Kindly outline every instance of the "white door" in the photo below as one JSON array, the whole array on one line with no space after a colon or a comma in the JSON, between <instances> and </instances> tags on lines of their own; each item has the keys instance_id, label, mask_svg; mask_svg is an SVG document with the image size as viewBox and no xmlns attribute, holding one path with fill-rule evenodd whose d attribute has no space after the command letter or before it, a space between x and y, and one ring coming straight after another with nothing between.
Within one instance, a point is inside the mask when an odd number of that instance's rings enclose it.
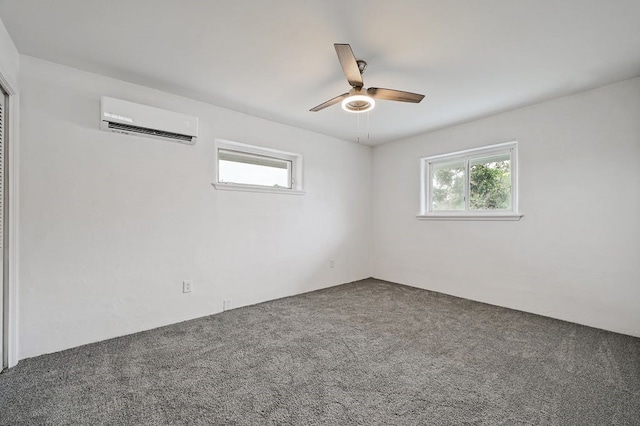
<instances>
[{"instance_id":1,"label":"white door","mask_svg":"<svg viewBox=\"0 0 640 426\"><path fill-rule=\"evenodd\" d=\"M0 87L0 338L0 371L7 366L5 350L5 346L7 341L7 333L5 329L5 305L7 292L5 286L4 272L5 254L4 234L5 208L6 205L5 198L6 193L5 188L5 160L6 122L6 108L7 103L5 94Z\"/></svg>"}]
</instances>

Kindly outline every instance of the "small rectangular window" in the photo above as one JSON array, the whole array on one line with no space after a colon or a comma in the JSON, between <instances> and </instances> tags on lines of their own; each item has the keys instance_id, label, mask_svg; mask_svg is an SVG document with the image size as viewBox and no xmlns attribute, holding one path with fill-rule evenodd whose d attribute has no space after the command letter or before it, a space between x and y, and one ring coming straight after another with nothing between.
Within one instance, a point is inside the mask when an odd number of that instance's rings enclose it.
<instances>
[{"instance_id":1,"label":"small rectangular window","mask_svg":"<svg viewBox=\"0 0 640 426\"><path fill-rule=\"evenodd\" d=\"M218 189L276 192L301 193L302 187L302 155L229 141L216 140L216 181L213 185Z\"/></svg>"},{"instance_id":2,"label":"small rectangular window","mask_svg":"<svg viewBox=\"0 0 640 426\"><path fill-rule=\"evenodd\" d=\"M421 211L417 217L427 219L490 219L518 220L522 215L518 213L517 198L517 142L506 143L430 157L421 158Z\"/></svg>"},{"instance_id":3,"label":"small rectangular window","mask_svg":"<svg viewBox=\"0 0 640 426\"><path fill-rule=\"evenodd\" d=\"M291 167L292 161L229 150L220 149L218 152L218 176L219 182L224 183L255 185L276 188L284 188L291 189Z\"/></svg>"}]
</instances>

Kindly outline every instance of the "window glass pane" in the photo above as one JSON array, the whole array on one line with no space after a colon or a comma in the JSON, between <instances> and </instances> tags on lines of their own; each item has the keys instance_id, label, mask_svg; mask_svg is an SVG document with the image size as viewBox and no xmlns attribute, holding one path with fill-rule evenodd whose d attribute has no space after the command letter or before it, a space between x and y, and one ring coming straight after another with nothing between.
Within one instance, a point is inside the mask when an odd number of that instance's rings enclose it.
<instances>
[{"instance_id":1,"label":"window glass pane","mask_svg":"<svg viewBox=\"0 0 640 426\"><path fill-rule=\"evenodd\" d=\"M442 164L436 164L432 165L432 211L459 210L465 210L465 204L464 195L465 165L464 161L459 161L455 162Z\"/></svg>"},{"instance_id":2,"label":"window glass pane","mask_svg":"<svg viewBox=\"0 0 640 426\"><path fill-rule=\"evenodd\" d=\"M251 154L243 152L237 151L220 149L218 159L233 162L266 166L270 167L287 169L291 162L277 158L270 157L256 154Z\"/></svg>"},{"instance_id":3,"label":"window glass pane","mask_svg":"<svg viewBox=\"0 0 640 426\"><path fill-rule=\"evenodd\" d=\"M219 182L254 185L270 187L291 188L291 161L228 150L220 149L218 155L218 175Z\"/></svg>"},{"instance_id":4,"label":"window glass pane","mask_svg":"<svg viewBox=\"0 0 640 426\"><path fill-rule=\"evenodd\" d=\"M470 180L469 185L470 196L469 205L470 210L504 210L511 209L511 183L510 154L502 154L479 158L472 159L469 163L469 175Z\"/></svg>"}]
</instances>

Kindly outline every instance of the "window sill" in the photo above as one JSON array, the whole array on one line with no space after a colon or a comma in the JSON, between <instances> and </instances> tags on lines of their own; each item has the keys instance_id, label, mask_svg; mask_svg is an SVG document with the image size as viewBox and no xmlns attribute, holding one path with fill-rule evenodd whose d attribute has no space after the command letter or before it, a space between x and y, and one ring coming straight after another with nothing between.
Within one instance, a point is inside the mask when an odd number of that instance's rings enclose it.
<instances>
[{"instance_id":1,"label":"window sill","mask_svg":"<svg viewBox=\"0 0 640 426\"><path fill-rule=\"evenodd\" d=\"M433 214L419 214L415 216L420 220L468 221L518 221L525 215L518 213L486 213L468 214L437 213Z\"/></svg>"},{"instance_id":2,"label":"window sill","mask_svg":"<svg viewBox=\"0 0 640 426\"><path fill-rule=\"evenodd\" d=\"M299 195L303 195L307 192L299 190L282 188L261 187L259 186L245 185L222 183L212 183L213 186L218 190L238 191L245 192L251 192L274 193L280 194Z\"/></svg>"}]
</instances>

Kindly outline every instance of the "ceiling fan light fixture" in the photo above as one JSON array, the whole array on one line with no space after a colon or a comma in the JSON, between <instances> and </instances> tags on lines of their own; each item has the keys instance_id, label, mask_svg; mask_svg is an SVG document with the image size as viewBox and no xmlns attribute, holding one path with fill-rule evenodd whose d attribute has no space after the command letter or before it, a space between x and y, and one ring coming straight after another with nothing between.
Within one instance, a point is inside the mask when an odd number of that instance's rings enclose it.
<instances>
[{"instance_id":1,"label":"ceiling fan light fixture","mask_svg":"<svg viewBox=\"0 0 640 426\"><path fill-rule=\"evenodd\" d=\"M356 59L349 44L335 43L334 46L343 72L352 89L348 92L337 96L309 110L312 112L317 112L340 102L343 110L353 113L361 113L369 111L374 108L376 103L374 98L378 99L414 103L420 103L425 95L391 89L373 87L365 88L362 75L367 66L366 61Z\"/></svg>"},{"instance_id":2,"label":"ceiling fan light fixture","mask_svg":"<svg viewBox=\"0 0 640 426\"><path fill-rule=\"evenodd\" d=\"M361 113L366 112L372 110L375 106L375 101L372 97L365 95L359 94L355 94L357 95L352 95L344 99L341 104L343 109L348 112L357 113Z\"/></svg>"}]
</instances>

